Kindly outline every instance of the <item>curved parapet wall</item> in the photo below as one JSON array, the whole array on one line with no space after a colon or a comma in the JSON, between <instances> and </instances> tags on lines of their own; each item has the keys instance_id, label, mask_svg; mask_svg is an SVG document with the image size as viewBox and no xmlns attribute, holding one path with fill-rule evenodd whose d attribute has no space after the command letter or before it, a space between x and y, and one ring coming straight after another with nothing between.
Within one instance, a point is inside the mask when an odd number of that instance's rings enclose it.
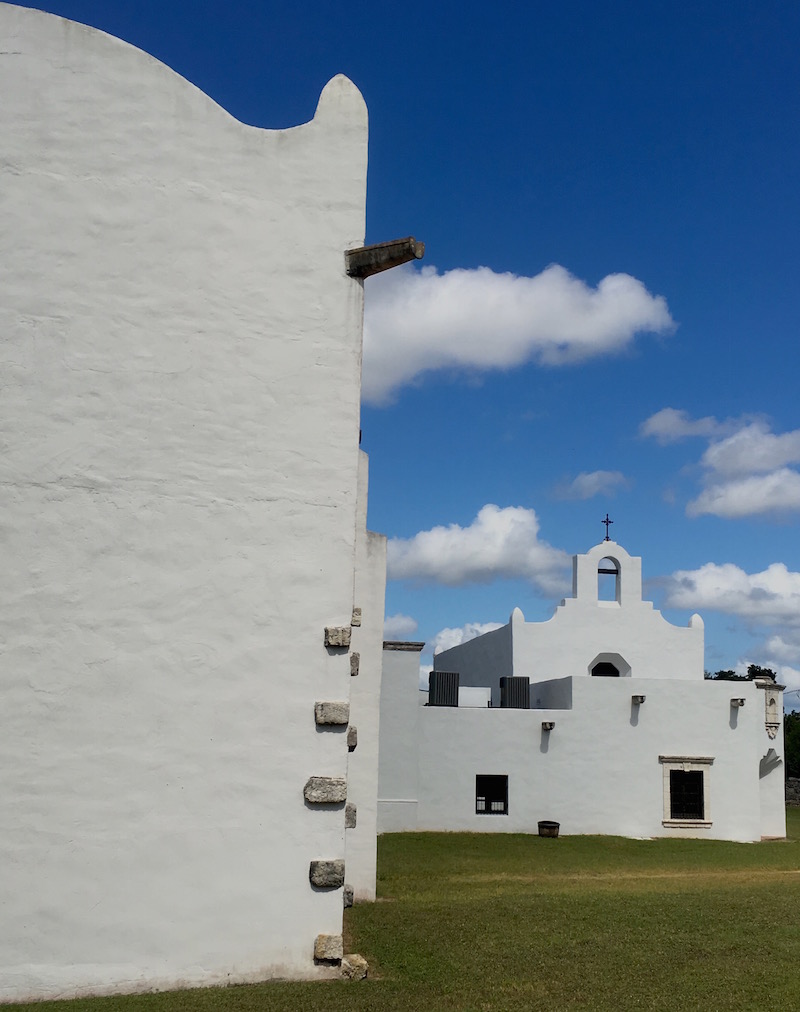
<instances>
[{"instance_id":1,"label":"curved parapet wall","mask_svg":"<svg viewBox=\"0 0 800 1012\"><path fill-rule=\"evenodd\" d=\"M2 433L0 528L5 543L0 618L2 708L0 818L0 1001L316 974L314 938L342 934L342 891L312 889L308 864L344 857L344 807L322 811L303 802L303 785L311 776L346 776L346 736L314 728L314 701L349 699L351 663L346 649L325 649L324 628L349 626L353 616L363 285L345 275L344 249L363 244L367 129L364 100L345 77L326 85L311 123L274 132L245 126L159 62L105 34L35 11L0 4L0 132Z\"/></svg>"}]
</instances>

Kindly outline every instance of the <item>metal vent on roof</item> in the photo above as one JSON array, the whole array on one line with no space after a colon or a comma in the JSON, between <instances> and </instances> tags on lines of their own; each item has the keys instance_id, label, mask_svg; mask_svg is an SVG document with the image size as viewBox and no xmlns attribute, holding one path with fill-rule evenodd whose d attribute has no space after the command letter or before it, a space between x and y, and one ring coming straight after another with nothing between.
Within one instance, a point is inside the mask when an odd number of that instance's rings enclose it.
<instances>
[{"instance_id":1,"label":"metal vent on roof","mask_svg":"<svg viewBox=\"0 0 800 1012\"><path fill-rule=\"evenodd\" d=\"M458 706L459 672L447 672L434 670L430 672L428 706Z\"/></svg>"},{"instance_id":2,"label":"metal vent on roof","mask_svg":"<svg viewBox=\"0 0 800 1012\"><path fill-rule=\"evenodd\" d=\"M528 677L510 676L502 676L500 680L500 707L511 708L530 709L530 685Z\"/></svg>"}]
</instances>

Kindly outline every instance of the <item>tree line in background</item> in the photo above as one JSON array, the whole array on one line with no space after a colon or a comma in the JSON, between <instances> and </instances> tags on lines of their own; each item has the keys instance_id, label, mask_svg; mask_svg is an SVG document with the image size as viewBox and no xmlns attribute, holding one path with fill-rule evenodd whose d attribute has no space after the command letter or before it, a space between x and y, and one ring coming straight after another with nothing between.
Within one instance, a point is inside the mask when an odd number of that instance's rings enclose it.
<instances>
[{"instance_id":1,"label":"tree line in background","mask_svg":"<svg viewBox=\"0 0 800 1012\"><path fill-rule=\"evenodd\" d=\"M784 715L784 751L787 777L800 778L800 712L793 711ZM778 680L776 674L772 669L753 664L749 664L746 675L740 675L730 669L720 670L713 673L705 670L704 674L705 678L711 680L736 681L747 681L762 677Z\"/></svg>"},{"instance_id":2,"label":"tree line in background","mask_svg":"<svg viewBox=\"0 0 800 1012\"><path fill-rule=\"evenodd\" d=\"M765 667L755 664L749 664L747 670L747 674L740 675L731 669L720 670L713 673L706 670L704 674L705 679L710 680L741 681L753 680L757 678L766 678L775 681L777 680L776 672L770 668Z\"/></svg>"}]
</instances>

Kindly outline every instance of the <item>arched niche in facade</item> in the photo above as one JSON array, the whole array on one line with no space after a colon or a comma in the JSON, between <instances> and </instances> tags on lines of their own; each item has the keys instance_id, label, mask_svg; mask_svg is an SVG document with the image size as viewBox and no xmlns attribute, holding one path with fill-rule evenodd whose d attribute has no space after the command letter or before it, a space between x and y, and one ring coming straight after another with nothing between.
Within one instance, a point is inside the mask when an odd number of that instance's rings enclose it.
<instances>
[{"instance_id":1,"label":"arched niche in facade","mask_svg":"<svg viewBox=\"0 0 800 1012\"><path fill-rule=\"evenodd\" d=\"M604 652L597 655L588 666L588 674L595 677L631 677L631 667L621 654L610 652Z\"/></svg>"}]
</instances>

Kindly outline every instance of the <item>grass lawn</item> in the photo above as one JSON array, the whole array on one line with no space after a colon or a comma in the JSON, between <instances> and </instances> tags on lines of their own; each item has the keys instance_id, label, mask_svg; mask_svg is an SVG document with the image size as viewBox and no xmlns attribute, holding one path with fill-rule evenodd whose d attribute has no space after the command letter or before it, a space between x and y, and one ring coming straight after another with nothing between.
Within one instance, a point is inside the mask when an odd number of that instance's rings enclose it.
<instances>
[{"instance_id":1,"label":"grass lawn","mask_svg":"<svg viewBox=\"0 0 800 1012\"><path fill-rule=\"evenodd\" d=\"M564 837L554 840L522 835L454 834L396 834L379 839L379 901L347 912L348 950L361 952L370 962L372 978L364 982L277 983L151 995L40 1004L36 1011L83 1012L248 1012L292 1010L425 1010L555 1010L578 1009L751 1010L785 1012L800 1009L800 809L788 809L788 841L752 845L690 840L637 841L612 837Z\"/></svg>"}]
</instances>

